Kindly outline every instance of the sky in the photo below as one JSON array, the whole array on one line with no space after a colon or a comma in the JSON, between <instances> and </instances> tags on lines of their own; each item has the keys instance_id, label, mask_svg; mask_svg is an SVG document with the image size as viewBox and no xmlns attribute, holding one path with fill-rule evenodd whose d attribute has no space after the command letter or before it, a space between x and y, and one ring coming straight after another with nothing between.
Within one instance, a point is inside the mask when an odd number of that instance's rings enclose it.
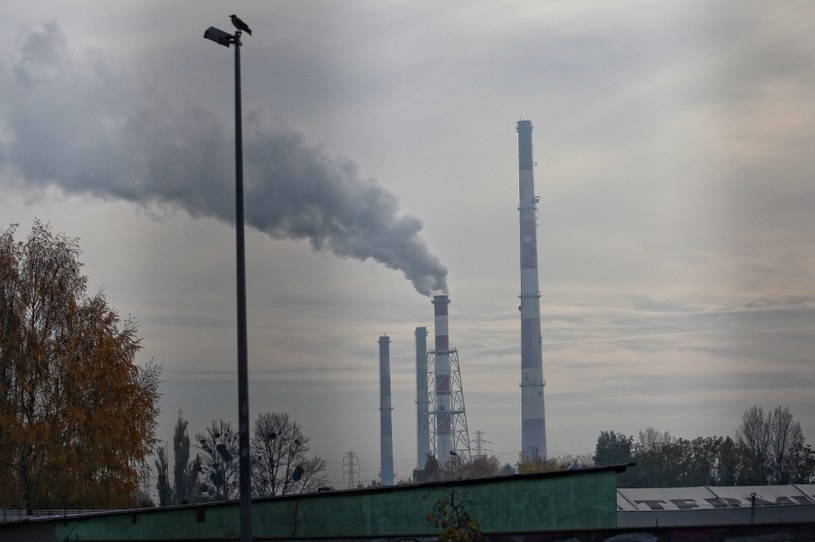
<instances>
[{"instance_id":1,"label":"sky","mask_svg":"<svg viewBox=\"0 0 815 542\"><path fill-rule=\"evenodd\" d=\"M55 232L78 238L90 293L103 291L111 305L139 322L141 365L153 358L163 365L159 438L170 443L180 409L195 434L217 419L237 419L234 199L234 52L202 38L207 26L233 31L228 16L236 12L253 30L241 50L247 227L246 240L251 415L285 410L304 428L313 452L326 459L333 486L344 487L343 455L355 451L364 483L379 478L378 336L390 336L396 476L409 479L416 462L414 328L433 325L432 293L450 292L450 343L459 353L470 437L483 430L486 449L512 464L520 451L520 354L517 120L533 121L548 454L591 454L601 430L633 435L649 425L678 437L733 435L746 408L789 406L811 444L815 441L815 83L815 5L809 2L641 1L413 2L75 0L71 2L0 0L6 43L0 65L0 228L16 223L22 240L37 217Z\"/></svg>"}]
</instances>

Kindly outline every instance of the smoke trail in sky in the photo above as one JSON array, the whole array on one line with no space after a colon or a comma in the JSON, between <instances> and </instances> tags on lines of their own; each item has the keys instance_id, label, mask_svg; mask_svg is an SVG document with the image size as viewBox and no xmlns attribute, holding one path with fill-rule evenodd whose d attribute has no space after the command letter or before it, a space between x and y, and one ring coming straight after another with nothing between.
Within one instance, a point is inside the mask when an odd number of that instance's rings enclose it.
<instances>
[{"instance_id":1,"label":"smoke trail in sky","mask_svg":"<svg viewBox=\"0 0 815 542\"><path fill-rule=\"evenodd\" d=\"M179 207L193 216L211 216L226 221L234 221L234 149L232 127L216 114L200 107L175 107L151 92L129 88L111 74L108 63L88 53L85 60L72 56L57 25L50 23L29 35L9 65L2 65L0 89L6 100L0 126L0 166L7 182L10 177L27 186L57 186L67 192L130 201L142 205ZM370 258L403 273L421 295L446 292L446 269L419 235L423 225L418 218L400 213L397 199L374 179L361 177L352 161L330 155L262 108L247 111L244 126L246 223L275 238L308 239L314 249L362 260Z\"/></svg>"}]
</instances>

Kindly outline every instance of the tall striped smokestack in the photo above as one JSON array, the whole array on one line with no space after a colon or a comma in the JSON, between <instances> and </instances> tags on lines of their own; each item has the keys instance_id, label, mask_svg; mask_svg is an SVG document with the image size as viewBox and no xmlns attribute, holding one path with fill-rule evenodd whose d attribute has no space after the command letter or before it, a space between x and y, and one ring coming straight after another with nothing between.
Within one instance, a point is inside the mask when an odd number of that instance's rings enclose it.
<instances>
[{"instance_id":1,"label":"tall striped smokestack","mask_svg":"<svg viewBox=\"0 0 815 542\"><path fill-rule=\"evenodd\" d=\"M540 312L540 295L538 279L538 266L536 228L536 215L537 201L534 188L532 131L533 127L531 121L522 120L517 123L519 152L520 238L521 296L520 294L521 332L522 449L525 459L537 456L545 458L547 454L544 408L544 383L542 362Z\"/></svg>"},{"instance_id":2,"label":"tall striped smokestack","mask_svg":"<svg viewBox=\"0 0 815 542\"><path fill-rule=\"evenodd\" d=\"M417 426L417 469L424 469L430 451L429 428L429 404L427 382L427 344L426 340L428 333L426 327L417 327L415 331L416 341L416 384Z\"/></svg>"},{"instance_id":3,"label":"tall striped smokestack","mask_svg":"<svg viewBox=\"0 0 815 542\"><path fill-rule=\"evenodd\" d=\"M388 336L379 336L380 379L380 427L381 443L380 447L381 455L380 469L381 469L380 477L382 486L394 486L393 446L392 441L392 417L389 348L390 340Z\"/></svg>"},{"instance_id":4,"label":"tall striped smokestack","mask_svg":"<svg viewBox=\"0 0 815 542\"><path fill-rule=\"evenodd\" d=\"M437 459L443 466L450 458L450 452L453 448L452 415L444 413L451 411L451 376L450 367L448 325L448 306L450 302L447 295L437 295L433 297L435 333L435 367L436 375L435 379L436 407L436 447L438 455Z\"/></svg>"}]
</instances>

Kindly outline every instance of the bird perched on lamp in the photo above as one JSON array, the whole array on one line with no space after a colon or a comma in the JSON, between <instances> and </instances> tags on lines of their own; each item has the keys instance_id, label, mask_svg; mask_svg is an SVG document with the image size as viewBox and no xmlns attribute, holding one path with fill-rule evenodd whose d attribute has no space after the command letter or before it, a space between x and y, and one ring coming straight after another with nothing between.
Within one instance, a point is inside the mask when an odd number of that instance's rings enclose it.
<instances>
[{"instance_id":1,"label":"bird perched on lamp","mask_svg":"<svg viewBox=\"0 0 815 542\"><path fill-rule=\"evenodd\" d=\"M230 17L232 23L236 29L247 32L247 34L252 35L252 31L246 23L234 14L233 13Z\"/></svg>"}]
</instances>

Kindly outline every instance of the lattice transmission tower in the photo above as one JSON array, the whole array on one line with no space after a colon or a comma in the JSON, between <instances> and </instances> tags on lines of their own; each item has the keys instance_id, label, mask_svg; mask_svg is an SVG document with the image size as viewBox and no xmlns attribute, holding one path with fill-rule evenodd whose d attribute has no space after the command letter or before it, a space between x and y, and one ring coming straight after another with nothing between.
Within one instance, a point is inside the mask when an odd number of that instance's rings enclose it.
<instances>
[{"instance_id":1,"label":"lattice transmission tower","mask_svg":"<svg viewBox=\"0 0 815 542\"><path fill-rule=\"evenodd\" d=\"M360 469L359 458L354 451L348 451L343 457L342 469L343 471L343 477L348 479L348 488L351 489L356 488L359 478Z\"/></svg>"},{"instance_id":2,"label":"lattice transmission tower","mask_svg":"<svg viewBox=\"0 0 815 542\"><path fill-rule=\"evenodd\" d=\"M466 414L465 402L458 353L456 349L445 351L430 351L427 355L429 418L430 449L442 466L451 460L451 451L462 461L471 461L471 449ZM441 360L445 365L449 362L448 367L440 367L437 362ZM449 391L445 387L445 382L449 382Z\"/></svg>"}]
</instances>

